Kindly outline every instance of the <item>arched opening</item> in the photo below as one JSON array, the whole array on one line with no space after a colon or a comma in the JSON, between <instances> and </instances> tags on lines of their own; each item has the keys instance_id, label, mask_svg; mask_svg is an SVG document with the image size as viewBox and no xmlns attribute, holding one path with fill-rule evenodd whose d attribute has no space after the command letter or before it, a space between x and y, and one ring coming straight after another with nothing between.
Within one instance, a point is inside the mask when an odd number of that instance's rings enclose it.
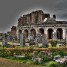
<instances>
[{"instance_id":1,"label":"arched opening","mask_svg":"<svg viewBox=\"0 0 67 67\"><path fill-rule=\"evenodd\" d=\"M45 29L41 28L39 29L39 33L44 34L44 30Z\"/></svg>"},{"instance_id":2,"label":"arched opening","mask_svg":"<svg viewBox=\"0 0 67 67\"><path fill-rule=\"evenodd\" d=\"M48 29L48 39L52 39L53 37L53 29Z\"/></svg>"},{"instance_id":3,"label":"arched opening","mask_svg":"<svg viewBox=\"0 0 67 67\"><path fill-rule=\"evenodd\" d=\"M57 31L57 38L59 39L63 39L63 30L60 28L58 28Z\"/></svg>"},{"instance_id":4,"label":"arched opening","mask_svg":"<svg viewBox=\"0 0 67 67\"><path fill-rule=\"evenodd\" d=\"M19 30L18 33L18 37L20 43L20 35L22 34L22 30Z\"/></svg>"},{"instance_id":5,"label":"arched opening","mask_svg":"<svg viewBox=\"0 0 67 67\"><path fill-rule=\"evenodd\" d=\"M21 34L22 32L22 30L19 30L18 33Z\"/></svg>"},{"instance_id":6,"label":"arched opening","mask_svg":"<svg viewBox=\"0 0 67 67\"><path fill-rule=\"evenodd\" d=\"M26 30L28 29L24 30L24 34L27 39L28 35L28 30Z\"/></svg>"},{"instance_id":7,"label":"arched opening","mask_svg":"<svg viewBox=\"0 0 67 67\"><path fill-rule=\"evenodd\" d=\"M33 37L35 38L36 36L36 30L35 29L31 29L30 31Z\"/></svg>"}]
</instances>

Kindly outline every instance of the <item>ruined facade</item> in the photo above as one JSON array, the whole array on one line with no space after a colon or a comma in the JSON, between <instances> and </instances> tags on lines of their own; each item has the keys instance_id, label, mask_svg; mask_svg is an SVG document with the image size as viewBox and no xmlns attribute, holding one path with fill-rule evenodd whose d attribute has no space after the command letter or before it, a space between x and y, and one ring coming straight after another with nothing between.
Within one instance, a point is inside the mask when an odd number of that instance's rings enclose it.
<instances>
[{"instance_id":1,"label":"ruined facade","mask_svg":"<svg viewBox=\"0 0 67 67\"><path fill-rule=\"evenodd\" d=\"M11 31L11 35L16 35L16 26L12 26Z\"/></svg>"},{"instance_id":2,"label":"ruined facade","mask_svg":"<svg viewBox=\"0 0 67 67\"><path fill-rule=\"evenodd\" d=\"M17 32L17 37L19 38L20 33L24 34L26 36L24 37L28 39L30 36L30 34L33 38L35 40L38 34L41 35L45 36L45 37L48 41L50 39L61 40L65 40L67 37L67 22L65 21L56 21L56 17L54 14L53 17L52 16L51 18L49 13L45 13L41 10L36 10L38 11L34 11L29 14L25 15L24 15L18 19Z\"/></svg>"}]
</instances>

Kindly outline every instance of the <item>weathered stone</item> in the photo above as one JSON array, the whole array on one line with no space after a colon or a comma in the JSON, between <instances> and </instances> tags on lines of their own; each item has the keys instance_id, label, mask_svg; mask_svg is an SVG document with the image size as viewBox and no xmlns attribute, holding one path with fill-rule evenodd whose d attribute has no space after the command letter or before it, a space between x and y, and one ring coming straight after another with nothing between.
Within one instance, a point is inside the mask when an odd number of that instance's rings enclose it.
<instances>
[{"instance_id":1,"label":"weathered stone","mask_svg":"<svg viewBox=\"0 0 67 67\"><path fill-rule=\"evenodd\" d=\"M20 34L20 45L23 46L25 45L25 41L24 36L23 34Z\"/></svg>"},{"instance_id":2,"label":"weathered stone","mask_svg":"<svg viewBox=\"0 0 67 67\"><path fill-rule=\"evenodd\" d=\"M48 45L48 40L51 40L49 39L54 40L61 40L59 41L63 40L67 40L66 33L67 22L65 21L56 21L56 17L54 14L53 17L52 16L51 18L49 13L45 14L42 10L36 10L38 11L34 11L26 15L22 15L24 16L18 19L18 25L21 25L19 26L18 26L18 30L20 30L20 27L24 33L25 28L26 29L28 30L28 38L30 39L30 43L36 42L34 43L39 44L41 45L42 43L42 46L47 47L48 46L47 43ZM36 33L36 34L32 33L31 32L31 29L34 29ZM33 34L36 36L34 38ZM47 20L44 19L47 18ZM40 32L41 30L41 34ZM30 36L30 32L31 34Z\"/></svg>"}]
</instances>

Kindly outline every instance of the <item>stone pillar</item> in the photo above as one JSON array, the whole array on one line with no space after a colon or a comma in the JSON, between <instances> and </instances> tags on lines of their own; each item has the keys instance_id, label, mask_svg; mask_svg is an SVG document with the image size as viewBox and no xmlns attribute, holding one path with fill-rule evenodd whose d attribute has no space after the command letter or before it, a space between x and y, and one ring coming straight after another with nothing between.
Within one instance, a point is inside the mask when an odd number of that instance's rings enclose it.
<instances>
[{"instance_id":1,"label":"stone pillar","mask_svg":"<svg viewBox=\"0 0 67 67\"><path fill-rule=\"evenodd\" d=\"M28 29L28 38L30 41L30 36L31 32L30 34L30 29Z\"/></svg>"},{"instance_id":2,"label":"stone pillar","mask_svg":"<svg viewBox=\"0 0 67 67\"><path fill-rule=\"evenodd\" d=\"M38 22L42 22L42 14L39 14L38 17Z\"/></svg>"},{"instance_id":3,"label":"stone pillar","mask_svg":"<svg viewBox=\"0 0 67 67\"><path fill-rule=\"evenodd\" d=\"M67 29L65 29L65 34L66 46L67 44Z\"/></svg>"},{"instance_id":4,"label":"stone pillar","mask_svg":"<svg viewBox=\"0 0 67 67\"><path fill-rule=\"evenodd\" d=\"M24 46L24 38L22 32L20 35L20 46Z\"/></svg>"},{"instance_id":5,"label":"stone pillar","mask_svg":"<svg viewBox=\"0 0 67 67\"><path fill-rule=\"evenodd\" d=\"M16 32L17 36L17 40L19 38L18 33L19 35L18 31L18 29Z\"/></svg>"},{"instance_id":6,"label":"stone pillar","mask_svg":"<svg viewBox=\"0 0 67 67\"><path fill-rule=\"evenodd\" d=\"M53 33L53 40L56 40L57 38L57 30L58 29L54 28Z\"/></svg>"},{"instance_id":7,"label":"stone pillar","mask_svg":"<svg viewBox=\"0 0 67 67\"><path fill-rule=\"evenodd\" d=\"M40 33L39 32L39 29L37 27L36 29L36 34Z\"/></svg>"},{"instance_id":8,"label":"stone pillar","mask_svg":"<svg viewBox=\"0 0 67 67\"><path fill-rule=\"evenodd\" d=\"M41 40L40 41L41 37L39 32L39 28L36 28L36 40L35 41L37 46L39 46L39 44Z\"/></svg>"},{"instance_id":9,"label":"stone pillar","mask_svg":"<svg viewBox=\"0 0 67 67\"><path fill-rule=\"evenodd\" d=\"M27 17L27 23L30 23L30 14L28 14Z\"/></svg>"},{"instance_id":10,"label":"stone pillar","mask_svg":"<svg viewBox=\"0 0 67 67\"><path fill-rule=\"evenodd\" d=\"M42 34L42 46L44 47L48 47L48 41L46 37L46 34Z\"/></svg>"},{"instance_id":11,"label":"stone pillar","mask_svg":"<svg viewBox=\"0 0 67 67\"><path fill-rule=\"evenodd\" d=\"M22 30L22 35L24 32L24 30Z\"/></svg>"},{"instance_id":12,"label":"stone pillar","mask_svg":"<svg viewBox=\"0 0 67 67\"><path fill-rule=\"evenodd\" d=\"M65 39L65 32L66 32L65 28L63 28L63 39Z\"/></svg>"},{"instance_id":13,"label":"stone pillar","mask_svg":"<svg viewBox=\"0 0 67 67\"><path fill-rule=\"evenodd\" d=\"M49 29L44 28L44 33L46 37L47 40L48 38L48 31L47 30Z\"/></svg>"},{"instance_id":14,"label":"stone pillar","mask_svg":"<svg viewBox=\"0 0 67 67\"><path fill-rule=\"evenodd\" d=\"M31 22L34 23L35 21L35 12L32 12L31 15Z\"/></svg>"}]
</instances>

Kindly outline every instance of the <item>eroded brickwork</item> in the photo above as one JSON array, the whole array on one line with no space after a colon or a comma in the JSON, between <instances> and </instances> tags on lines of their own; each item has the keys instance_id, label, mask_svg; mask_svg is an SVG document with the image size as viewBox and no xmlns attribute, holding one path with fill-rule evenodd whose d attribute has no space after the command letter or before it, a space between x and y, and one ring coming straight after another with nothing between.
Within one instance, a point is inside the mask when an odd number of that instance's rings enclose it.
<instances>
[{"instance_id":1,"label":"eroded brickwork","mask_svg":"<svg viewBox=\"0 0 67 67\"><path fill-rule=\"evenodd\" d=\"M11 30L11 34L14 35L16 35L16 26L12 26Z\"/></svg>"},{"instance_id":2,"label":"eroded brickwork","mask_svg":"<svg viewBox=\"0 0 67 67\"><path fill-rule=\"evenodd\" d=\"M43 14L45 13L41 10L36 10L38 11L34 11L29 14L25 15L24 14L22 18L21 16L18 20L18 26L21 26L25 24L26 23L36 23L43 22L45 18L50 18L50 14L46 13L48 14Z\"/></svg>"}]
</instances>

